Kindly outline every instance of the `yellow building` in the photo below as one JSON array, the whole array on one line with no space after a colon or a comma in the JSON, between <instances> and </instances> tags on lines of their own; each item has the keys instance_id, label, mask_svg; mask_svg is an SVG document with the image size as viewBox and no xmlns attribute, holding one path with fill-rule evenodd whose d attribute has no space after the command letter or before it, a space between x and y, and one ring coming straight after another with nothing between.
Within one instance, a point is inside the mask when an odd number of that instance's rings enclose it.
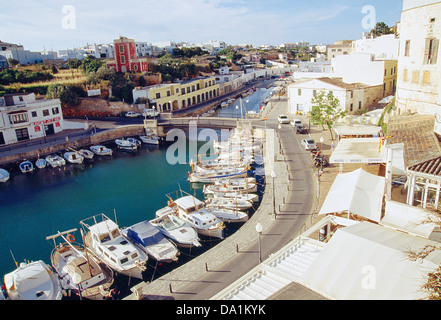
<instances>
[{"instance_id":1,"label":"yellow building","mask_svg":"<svg viewBox=\"0 0 441 320\"><path fill-rule=\"evenodd\" d=\"M384 62L384 79L383 86L384 96L388 96L395 95L397 82L398 60L383 60Z\"/></svg>"},{"instance_id":2,"label":"yellow building","mask_svg":"<svg viewBox=\"0 0 441 320\"><path fill-rule=\"evenodd\" d=\"M162 84L146 87L138 87L133 90L133 98L135 102L139 99L143 98L148 100L148 104L150 108L154 107L161 112L166 112L186 108L212 99L220 95L220 85L216 83L215 77L209 77L211 78L193 79L179 83L167 84Z\"/></svg>"}]
</instances>

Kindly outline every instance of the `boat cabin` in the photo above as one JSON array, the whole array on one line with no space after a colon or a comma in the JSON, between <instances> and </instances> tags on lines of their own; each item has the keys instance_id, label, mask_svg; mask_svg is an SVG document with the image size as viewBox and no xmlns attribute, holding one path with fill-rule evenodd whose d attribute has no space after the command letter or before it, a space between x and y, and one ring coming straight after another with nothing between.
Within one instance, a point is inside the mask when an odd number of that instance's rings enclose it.
<instances>
[{"instance_id":1,"label":"boat cabin","mask_svg":"<svg viewBox=\"0 0 441 320\"><path fill-rule=\"evenodd\" d=\"M124 266L127 263L140 258L139 254L135 247L126 239L122 236L116 223L111 220L105 220L90 227L94 248L101 254L114 263Z\"/></svg>"},{"instance_id":2,"label":"boat cabin","mask_svg":"<svg viewBox=\"0 0 441 320\"><path fill-rule=\"evenodd\" d=\"M178 211L182 214L187 221L197 228L207 228L212 225L219 222L217 218L212 214L205 209L203 202L192 196L187 196L176 200L173 202L178 206Z\"/></svg>"}]
</instances>

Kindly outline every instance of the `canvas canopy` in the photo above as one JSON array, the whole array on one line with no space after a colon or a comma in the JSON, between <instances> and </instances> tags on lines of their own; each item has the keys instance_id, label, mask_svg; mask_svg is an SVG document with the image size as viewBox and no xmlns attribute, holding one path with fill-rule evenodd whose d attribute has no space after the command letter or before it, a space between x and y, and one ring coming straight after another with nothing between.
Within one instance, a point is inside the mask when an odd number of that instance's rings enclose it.
<instances>
[{"instance_id":1,"label":"canvas canopy","mask_svg":"<svg viewBox=\"0 0 441 320\"><path fill-rule=\"evenodd\" d=\"M427 298L427 293L420 289L425 282L427 273L436 269L441 262L441 250L435 250L422 260L412 261L407 258L407 251L411 249L416 251L421 250L428 245L438 245L438 243L403 233L368 222L363 222L355 225L338 229L311 266L307 269L301 281L303 285L316 291L331 299L346 300L413 300Z\"/></svg>"},{"instance_id":2,"label":"canvas canopy","mask_svg":"<svg viewBox=\"0 0 441 320\"><path fill-rule=\"evenodd\" d=\"M383 198L385 190L385 178L371 174L361 169L348 173L338 174L324 202L319 214L325 214L343 212L349 212L366 218L375 222L379 222L381 218L381 211Z\"/></svg>"},{"instance_id":3,"label":"canvas canopy","mask_svg":"<svg viewBox=\"0 0 441 320\"><path fill-rule=\"evenodd\" d=\"M336 164L339 163L386 163L387 151L385 145L380 148L381 138L355 138L353 139L341 139L338 144L330 158L330 163Z\"/></svg>"},{"instance_id":4,"label":"canvas canopy","mask_svg":"<svg viewBox=\"0 0 441 320\"><path fill-rule=\"evenodd\" d=\"M406 204L393 201L386 201L385 214L380 223L382 225L397 229L435 241L440 241L439 228L434 222L429 222L429 212L422 208L408 205Z\"/></svg>"}]
</instances>

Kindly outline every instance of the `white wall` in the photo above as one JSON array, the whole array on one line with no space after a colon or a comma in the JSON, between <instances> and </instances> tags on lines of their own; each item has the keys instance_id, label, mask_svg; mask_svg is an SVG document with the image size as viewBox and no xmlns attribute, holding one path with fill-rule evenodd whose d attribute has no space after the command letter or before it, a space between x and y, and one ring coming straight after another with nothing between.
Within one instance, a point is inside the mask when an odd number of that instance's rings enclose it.
<instances>
[{"instance_id":1,"label":"white wall","mask_svg":"<svg viewBox=\"0 0 441 320\"><path fill-rule=\"evenodd\" d=\"M373 61L374 56L372 54L362 53L353 53L349 55L342 55L338 56L332 60L332 66L335 77L342 77L344 82L349 83L361 83L369 85L383 85L384 81L384 61Z\"/></svg>"}]
</instances>

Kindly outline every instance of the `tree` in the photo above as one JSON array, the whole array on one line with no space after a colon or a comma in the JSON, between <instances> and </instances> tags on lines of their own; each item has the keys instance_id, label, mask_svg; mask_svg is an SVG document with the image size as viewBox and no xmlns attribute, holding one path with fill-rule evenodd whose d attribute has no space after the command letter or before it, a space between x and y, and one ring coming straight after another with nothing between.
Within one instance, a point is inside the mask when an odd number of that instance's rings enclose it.
<instances>
[{"instance_id":1,"label":"tree","mask_svg":"<svg viewBox=\"0 0 441 320\"><path fill-rule=\"evenodd\" d=\"M392 34L395 32L391 30L391 29L386 23L382 22L378 22L374 28L370 31L370 35L375 37L379 37L379 36L388 34Z\"/></svg>"},{"instance_id":2,"label":"tree","mask_svg":"<svg viewBox=\"0 0 441 320\"><path fill-rule=\"evenodd\" d=\"M346 115L346 111L342 111L340 107L340 101L334 96L330 93L326 95L324 91L320 91L316 96L312 98L312 107L310 115L310 119L314 125L321 125L324 130L325 124L329 130L331 135L331 139L334 140L332 132L332 128L338 119L343 117Z\"/></svg>"},{"instance_id":3,"label":"tree","mask_svg":"<svg viewBox=\"0 0 441 320\"><path fill-rule=\"evenodd\" d=\"M52 65L51 70L53 74L57 74L58 72L58 70L56 66L54 65Z\"/></svg>"}]
</instances>

